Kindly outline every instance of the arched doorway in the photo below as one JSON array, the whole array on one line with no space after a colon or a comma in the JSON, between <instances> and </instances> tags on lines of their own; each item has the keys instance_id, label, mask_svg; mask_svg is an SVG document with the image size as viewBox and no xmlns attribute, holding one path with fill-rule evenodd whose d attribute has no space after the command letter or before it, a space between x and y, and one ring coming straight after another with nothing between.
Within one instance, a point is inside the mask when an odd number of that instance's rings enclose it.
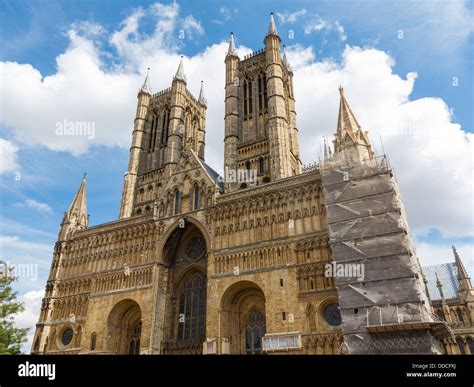
<instances>
[{"instance_id":1,"label":"arched doorway","mask_svg":"<svg viewBox=\"0 0 474 387\"><path fill-rule=\"evenodd\" d=\"M107 350L112 353L117 354L130 354L134 355L140 353L141 325L141 310L139 306L134 300L127 299L122 301L121 301L114 306L109 314L107 322Z\"/></svg>"},{"instance_id":2,"label":"arched doorway","mask_svg":"<svg viewBox=\"0 0 474 387\"><path fill-rule=\"evenodd\" d=\"M162 345L162 354L201 354L203 345L206 339L207 265L207 246L206 241L199 227L190 222L186 222L185 227L178 227L169 236L164 246L163 253L163 259L166 266L167 276L167 289L164 337Z\"/></svg>"},{"instance_id":3,"label":"arched doorway","mask_svg":"<svg viewBox=\"0 0 474 387\"><path fill-rule=\"evenodd\" d=\"M228 288L223 296L220 309L221 329L221 336L224 342L229 342L229 352L232 354L262 354L262 339L266 332L265 296L260 287L254 283L249 281L241 281Z\"/></svg>"}]
</instances>

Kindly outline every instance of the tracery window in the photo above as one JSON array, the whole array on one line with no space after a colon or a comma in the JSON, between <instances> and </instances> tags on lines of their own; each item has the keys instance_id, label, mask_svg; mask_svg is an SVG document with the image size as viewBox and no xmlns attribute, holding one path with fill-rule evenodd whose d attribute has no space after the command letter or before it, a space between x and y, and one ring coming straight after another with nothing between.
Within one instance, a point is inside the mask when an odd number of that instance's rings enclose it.
<instances>
[{"instance_id":1,"label":"tracery window","mask_svg":"<svg viewBox=\"0 0 474 387\"><path fill-rule=\"evenodd\" d=\"M197 210L201 208L201 191L198 185L196 183L190 191L190 199L192 204L190 206L192 211L193 210Z\"/></svg>"},{"instance_id":2,"label":"tracery window","mask_svg":"<svg viewBox=\"0 0 474 387\"><path fill-rule=\"evenodd\" d=\"M259 110L267 109L267 103L268 105L267 98L267 88L266 75L264 74L260 74L258 78L258 106Z\"/></svg>"},{"instance_id":3,"label":"tracery window","mask_svg":"<svg viewBox=\"0 0 474 387\"><path fill-rule=\"evenodd\" d=\"M174 199L174 213L175 215L180 213L181 211L181 195L180 191L176 190L175 192Z\"/></svg>"},{"instance_id":4,"label":"tracery window","mask_svg":"<svg viewBox=\"0 0 474 387\"><path fill-rule=\"evenodd\" d=\"M263 85L263 95L264 109L266 109L268 108L267 93L267 81L266 76L264 73L262 81Z\"/></svg>"},{"instance_id":5,"label":"tracery window","mask_svg":"<svg viewBox=\"0 0 474 387\"><path fill-rule=\"evenodd\" d=\"M248 160L245 164L246 171L249 172L250 172L251 166L251 164Z\"/></svg>"},{"instance_id":6,"label":"tracery window","mask_svg":"<svg viewBox=\"0 0 474 387\"><path fill-rule=\"evenodd\" d=\"M169 120L170 121L169 117L170 113L169 108L165 109L163 113L162 128L161 144L164 145L166 145L168 140Z\"/></svg>"},{"instance_id":7,"label":"tracery window","mask_svg":"<svg viewBox=\"0 0 474 387\"><path fill-rule=\"evenodd\" d=\"M61 337L61 342L64 347L66 347L72 342L73 336L74 334L72 329L70 328L68 328L64 330Z\"/></svg>"},{"instance_id":8,"label":"tracery window","mask_svg":"<svg viewBox=\"0 0 474 387\"><path fill-rule=\"evenodd\" d=\"M187 277L181 289L179 296L179 306L178 310L179 316L179 321L177 337L177 341L205 341L206 307L206 278L204 274L200 272L194 272Z\"/></svg>"},{"instance_id":9,"label":"tracery window","mask_svg":"<svg viewBox=\"0 0 474 387\"><path fill-rule=\"evenodd\" d=\"M333 326L337 326L341 325L342 321L342 318L338 303L331 303L325 307L323 314L326 321L329 325Z\"/></svg>"},{"instance_id":10,"label":"tracery window","mask_svg":"<svg viewBox=\"0 0 474 387\"><path fill-rule=\"evenodd\" d=\"M249 80L244 80L243 89L244 96L243 101L244 106L243 107L244 112L244 116L251 115L252 113L252 82Z\"/></svg>"},{"instance_id":11,"label":"tracery window","mask_svg":"<svg viewBox=\"0 0 474 387\"><path fill-rule=\"evenodd\" d=\"M129 349L128 354L131 355L135 355L139 354L140 344L141 328L142 324L143 323L139 322L134 326L130 339L129 344Z\"/></svg>"},{"instance_id":12,"label":"tracery window","mask_svg":"<svg viewBox=\"0 0 474 387\"><path fill-rule=\"evenodd\" d=\"M250 313L246 323L245 334L245 346L247 354L262 354L262 338L266 332L266 322L264 313L260 309L254 308Z\"/></svg>"},{"instance_id":13,"label":"tracery window","mask_svg":"<svg viewBox=\"0 0 474 387\"><path fill-rule=\"evenodd\" d=\"M158 121L158 116L154 114L151 118L151 125L149 141L149 150L153 150L155 148L156 142L157 131Z\"/></svg>"}]
</instances>

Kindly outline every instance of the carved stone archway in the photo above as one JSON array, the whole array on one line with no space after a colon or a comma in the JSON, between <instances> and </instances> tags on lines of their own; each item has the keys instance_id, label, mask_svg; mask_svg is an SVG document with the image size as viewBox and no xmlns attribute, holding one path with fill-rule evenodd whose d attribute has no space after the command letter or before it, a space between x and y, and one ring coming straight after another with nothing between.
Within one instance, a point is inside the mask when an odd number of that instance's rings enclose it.
<instances>
[{"instance_id":1,"label":"carved stone archway","mask_svg":"<svg viewBox=\"0 0 474 387\"><path fill-rule=\"evenodd\" d=\"M106 351L116 354L140 354L141 324L141 318L142 318L140 306L133 300L127 299L119 302L113 307L109 314L107 321L107 334Z\"/></svg>"},{"instance_id":2,"label":"carved stone archway","mask_svg":"<svg viewBox=\"0 0 474 387\"><path fill-rule=\"evenodd\" d=\"M261 288L255 283L248 281L240 281L229 287L224 294L221 301L220 311L220 329L222 341L228 344L228 352L232 354L262 354L262 349L261 338L265 335L266 331L265 297ZM226 351L223 345L222 352Z\"/></svg>"}]
</instances>

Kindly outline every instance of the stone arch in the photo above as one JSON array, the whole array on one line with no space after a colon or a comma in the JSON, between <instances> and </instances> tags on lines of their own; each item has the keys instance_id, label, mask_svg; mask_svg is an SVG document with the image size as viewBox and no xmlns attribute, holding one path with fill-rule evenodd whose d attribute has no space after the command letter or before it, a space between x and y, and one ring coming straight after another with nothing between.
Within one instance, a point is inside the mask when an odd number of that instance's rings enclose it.
<instances>
[{"instance_id":1,"label":"stone arch","mask_svg":"<svg viewBox=\"0 0 474 387\"><path fill-rule=\"evenodd\" d=\"M138 354L140 346L140 336L137 337L137 331L141 331L141 322L142 316L141 309L138 303L131 299L124 299L113 306L108 315L107 322L107 345L106 350L111 353L118 354Z\"/></svg>"},{"instance_id":2,"label":"stone arch","mask_svg":"<svg viewBox=\"0 0 474 387\"><path fill-rule=\"evenodd\" d=\"M207 256L209 237L206 231L200 223L194 219L187 217L181 228L179 220L167 230L163 239L161 259L166 266L167 276L167 297L165 301L165 317L162 353L169 354L202 354L202 345L205 340L206 306L207 298Z\"/></svg>"},{"instance_id":3,"label":"stone arch","mask_svg":"<svg viewBox=\"0 0 474 387\"><path fill-rule=\"evenodd\" d=\"M248 281L240 281L230 286L224 293L222 297L219 311L220 315L220 330L223 341L229 343L229 352L233 354L257 354L262 352L262 338L266 332L266 319L265 296L263 291L256 283Z\"/></svg>"},{"instance_id":4,"label":"stone arch","mask_svg":"<svg viewBox=\"0 0 474 387\"><path fill-rule=\"evenodd\" d=\"M210 250L211 248L211 241L210 236L207 230L203 224L192 216L186 215L186 216L181 217L185 219L185 226L190 224L196 227L201 233L205 241L207 249ZM159 240L159 244L157 247L159 251L163 252L166 244L173 233L180 230L180 219L177 219L164 233L162 237L161 236ZM164 259L163 255L161 259L164 264Z\"/></svg>"}]
</instances>

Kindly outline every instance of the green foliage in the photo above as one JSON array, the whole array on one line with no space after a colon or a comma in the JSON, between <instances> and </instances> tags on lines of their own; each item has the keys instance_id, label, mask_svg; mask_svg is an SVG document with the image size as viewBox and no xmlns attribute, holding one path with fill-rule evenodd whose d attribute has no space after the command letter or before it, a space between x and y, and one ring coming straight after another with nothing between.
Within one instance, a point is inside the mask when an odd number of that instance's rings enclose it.
<instances>
[{"instance_id":1,"label":"green foliage","mask_svg":"<svg viewBox=\"0 0 474 387\"><path fill-rule=\"evenodd\" d=\"M24 310L23 304L17 301L17 292L14 292L11 285L16 279L15 277L11 276L8 268L4 271L0 271L0 355L10 355L21 354L21 345L26 342L27 338L26 337L29 330L28 328L23 329L15 328L14 321L14 316ZM2 266L1 261L0 263L0 269Z\"/></svg>"}]
</instances>

